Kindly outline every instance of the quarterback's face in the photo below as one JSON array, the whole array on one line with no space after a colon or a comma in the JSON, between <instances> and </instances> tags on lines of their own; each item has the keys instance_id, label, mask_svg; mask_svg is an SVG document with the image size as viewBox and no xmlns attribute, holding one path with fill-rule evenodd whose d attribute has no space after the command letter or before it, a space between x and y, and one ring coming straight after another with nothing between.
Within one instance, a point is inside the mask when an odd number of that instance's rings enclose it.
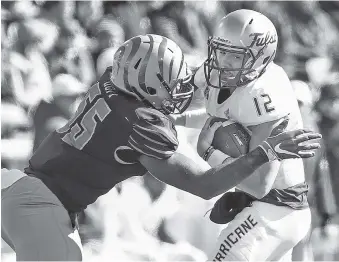
<instances>
[{"instance_id":1,"label":"quarterback's face","mask_svg":"<svg viewBox=\"0 0 339 262\"><path fill-rule=\"evenodd\" d=\"M222 76L228 78L235 78L238 72L242 67L244 58L244 54L220 50L216 50L216 57L215 62L217 66L221 69L223 69Z\"/></svg>"},{"instance_id":2,"label":"quarterback's face","mask_svg":"<svg viewBox=\"0 0 339 262\"><path fill-rule=\"evenodd\" d=\"M232 70L233 69L237 69L241 68L244 56L244 54L228 52L229 51L217 50L216 51L216 57L220 67L223 68Z\"/></svg>"}]
</instances>

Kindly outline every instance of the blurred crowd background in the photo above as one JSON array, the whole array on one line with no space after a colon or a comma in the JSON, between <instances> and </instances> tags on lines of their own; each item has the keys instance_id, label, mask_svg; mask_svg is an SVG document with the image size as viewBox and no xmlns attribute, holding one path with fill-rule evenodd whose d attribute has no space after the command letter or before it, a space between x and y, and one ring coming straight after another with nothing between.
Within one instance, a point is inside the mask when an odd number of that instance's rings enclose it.
<instances>
[{"instance_id":1,"label":"blurred crowd background","mask_svg":"<svg viewBox=\"0 0 339 262\"><path fill-rule=\"evenodd\" d=\"M305 161L306 179L310 186L309 198L313 215L313 225L309 237L294 250L294 260L339 260L339 231L338 227L339 185L339 2L295 1L173 1L1 1L1 167L23 169L32 153L48 133L63 125L72 114L82 96L111 63L115 51L119 45L129 38L139 34L152 33L163 35L175 41L183 50L190 66L195 67L205 59L207 54L207 37L212 35L218 21L229 12L242 8L256 10L270 18L277 28L279 38L276 62L284 68L292 81L304 120L305 126L323 133L323 149L316 158ZM81 235L84 246L84 260L110 259L164 261L177 260L194 261L206 259L206 254L212 247L220 227L209 221L207 211L213 204L213 200L205 201L166 185L147 175L141 178L133 178L120 184L88 208L81 216ZM188 150L196 131L180 127L179 135ZM1 249L3 262L15 259L15 255L3 241ZM202 94L198 92L191 107L198 108L203 106Z\"/></svg>"}]
</instances>

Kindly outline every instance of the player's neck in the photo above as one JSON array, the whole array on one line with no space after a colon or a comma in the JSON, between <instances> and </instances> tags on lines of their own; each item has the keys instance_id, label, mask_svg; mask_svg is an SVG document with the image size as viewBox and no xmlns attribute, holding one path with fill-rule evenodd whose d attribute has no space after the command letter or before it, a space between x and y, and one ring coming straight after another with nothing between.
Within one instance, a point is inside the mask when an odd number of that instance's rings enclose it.
<instances>
[{"instance_id":1,"label":"player's neck","mask_svg":"<svg viewBox=\"0 0 339 262\"><path fill-rule=\"evenodd\" d=\"M222 89L220 90L218 96L218 104L222 104L224 102L231 96L234 91L235 91L236 87L230 87L232 88L228 88Z\"/></svg>"}]
</instances>

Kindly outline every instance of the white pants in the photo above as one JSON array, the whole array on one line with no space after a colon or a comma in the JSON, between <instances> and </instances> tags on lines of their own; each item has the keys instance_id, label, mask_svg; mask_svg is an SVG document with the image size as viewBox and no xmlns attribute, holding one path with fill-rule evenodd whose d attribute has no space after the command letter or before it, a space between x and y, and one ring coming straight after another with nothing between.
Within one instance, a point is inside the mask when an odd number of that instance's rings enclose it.
<instances>
[{"instance_id":1,"label":"white pants","mask_svg":"<svg viewBox=\"0 0 339 262\"><path fill-rule=\"evenodd\" d=\"M228 224L221 231L214 249L208 256L210 261L279 261L277 260L291 261L291 255L293 247L306 236L311 224L311 216L310 209L296 210L286 207L276 206L271 204L255 201L251 207L247 207L240 213Z\"/></svg>"}]
</instances>

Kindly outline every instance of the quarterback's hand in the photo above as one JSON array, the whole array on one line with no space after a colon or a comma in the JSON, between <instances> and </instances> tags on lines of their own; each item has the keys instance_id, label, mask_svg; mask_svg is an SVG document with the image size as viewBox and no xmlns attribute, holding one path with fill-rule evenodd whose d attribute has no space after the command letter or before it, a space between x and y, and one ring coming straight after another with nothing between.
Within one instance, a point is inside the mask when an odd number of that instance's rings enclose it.
<instances>
[{"instance_id":1,"label":"quarterback's hand","mask_svg":"<svg viewBox=\"0 0 339 262\"><path fill-rule=\"evenodd\" d=\"M199 135L197 146L197 150L198 154L202 157L206 151L211 145L213 141L214 135L216 131L222 124L222 122L221 121L217 121L215 122L210 126L211 121L217 118L212 116L207 119L206 122Z\"/></svg>"},{"instance_id":2,"label":"quarterback's hand","mask_svg":"<svg viewBox=\"0 0 339 262\"><path fill-rule=\"evenodd\" d=\"M320 143L312 140L322 138L321 134L314 132L310 130L303 129L299 129L291 131L287 131L283 132L286 127L289 120L286 118L275 128L274 128L270 135L259 147L261 147L268 157L269 161L296 158L309 158L315 156L315 150L320 148Z\"/></svg>"}]
</instances>

